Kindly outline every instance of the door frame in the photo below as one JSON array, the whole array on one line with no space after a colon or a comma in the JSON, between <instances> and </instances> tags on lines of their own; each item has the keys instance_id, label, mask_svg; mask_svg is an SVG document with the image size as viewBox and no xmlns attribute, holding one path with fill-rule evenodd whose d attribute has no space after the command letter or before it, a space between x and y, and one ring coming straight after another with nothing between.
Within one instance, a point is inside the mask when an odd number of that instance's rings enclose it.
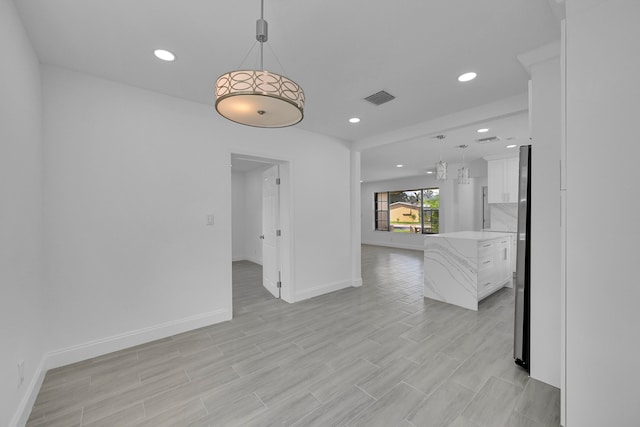
<instances>
[{"instance_id":1,"label":"door frame","mask_svg":"<svg viewBox=\"0 0 640 427\"><path fill-rule=\"evenodd\" d=\"M238 157L247 160L268 164L276 164L280 166L280 177L281 181L279 203L280 215L280 228L282 231L279 244L279 258L282 285L281 288L281 299L287 302L291 303L295 302L295 263L293 213L293 163L292 159L261 153L234 149L229 152L229 166L232 162L232 157ZM230 190L229 195L228 206L231 206L231 199L232 195ZM231 166L229 169L229 185L231 185ZM232 284L230 281L229 285L232 291Z\"/></svg>"}]
</instances>

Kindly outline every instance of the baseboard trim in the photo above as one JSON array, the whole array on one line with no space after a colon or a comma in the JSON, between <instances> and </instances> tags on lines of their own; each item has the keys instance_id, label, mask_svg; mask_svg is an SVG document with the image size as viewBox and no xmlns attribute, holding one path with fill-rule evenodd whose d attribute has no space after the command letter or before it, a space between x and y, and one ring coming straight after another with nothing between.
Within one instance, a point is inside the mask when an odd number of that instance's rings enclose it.
<instances>
[{"instance_id":1,"label":"baseboard trim","mask_svg":"<svg viewBox=\"0 0 640 427\"><path fill-rule=\"evenodd\" d=\"M262 260L258 260L257 258L250 257L246 257L245 260L252 262L261 266L262 266Z\"/></svg>"},{"instance_id":2,"label":"baseboard trim","mask_svg":"<svg viewBox=\"0 0 640 427\"><path fill-rule=\"evenodd\" d=\"M262 266L262 261L252 257L248 257L242 256L244 257L236 257L232 258L232 262L243 261L249 261L251 262Z\"/></svg>"},{"instance_id":3,"label":"baseboard trim","mask_svg":"<svg viewBox=\"0 0 640 427\"><path fill-rule=\"evenodd\" d=\"M46 368L50 369L66 365L145 343L225 321L231 320L233 314L227 309L222 309L197 315L117 335L49 352L46 356Z\"/></svg>"},{"instance_id":4,"label":"baseboard trim","mask_svg":"<svg viewBox=\"0 0 640 427\"><path fill-rule=\"evenodd\" d=\"M11 427L18 427L25 426L31 413L34 404L43 382L47 369L46 370L47 360L47 355L45 354L41 359L29 384L27 391L20 402L16 411L9 425Z\"/></svg>"},{"instance_id":5,"label":"baseboard trim","mask_svg":"<svg viewBox=\"0 0 640 427\"><path fill-rule=\"evenodd\" d=\"M307 290L296 292L295 298L295 302L297 302L308 299L328 293L332 292L353 286L353 280L347 280L345 281L340 281L326 284L312 288Z\"/></svg>"},{"instance_id":6,"label":"baseboard trim","mask_svg":"<svg viewBox=\"0 0 640 427\"><path fill-rule=\"evenodd\" d=\"M423 251L425 246L421 245L414 245L392 242L366 242L364 241L361 243L365 245L378 246L396 248L401 249L405 249Z\"/></svg>"}]
</instances>

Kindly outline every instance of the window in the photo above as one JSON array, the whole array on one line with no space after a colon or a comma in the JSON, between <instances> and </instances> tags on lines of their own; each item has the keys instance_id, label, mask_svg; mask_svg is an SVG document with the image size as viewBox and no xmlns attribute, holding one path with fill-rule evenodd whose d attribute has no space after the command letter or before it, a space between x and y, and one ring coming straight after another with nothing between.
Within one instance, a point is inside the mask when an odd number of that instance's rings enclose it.
<instances>
[{"instance_id":1,"label":"window","mask_svg":"<svg viewBox=\"0 0 640 427\"><path fill-rule=\"evenodd\" d=\"M375 219L375 230L408 233L434 234L439 232L439 188L434 188L407 190L375 193L374 201Z\"/></svg>"},{"instance_id":2,"label":"window","mask_svg":"<svg viewBox=\"0 0 640 427\"><path fill-rule=\"evenodd\" d=\"M422 230L423 234L434 234L439 233L439 189L436 188L423 189L422 218Z\"/></svg>"},{"instance_id":3,"label":"window","mask_svg":"<svg viewBox=\"0 0 640 427\"><path fill-rule=\"evenodd\" d=\"M389 220L388 201L389 193L375 193L375 230L388 231L389 229Z\"/></svg>"}]
</instances>

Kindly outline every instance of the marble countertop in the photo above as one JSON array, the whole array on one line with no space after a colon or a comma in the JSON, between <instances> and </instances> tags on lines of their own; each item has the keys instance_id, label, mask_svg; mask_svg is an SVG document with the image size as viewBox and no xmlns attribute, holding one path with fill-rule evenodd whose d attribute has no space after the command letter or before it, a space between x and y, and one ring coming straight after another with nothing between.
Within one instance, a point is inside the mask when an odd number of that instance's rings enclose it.
<instances>
[{"instance_id":1,"label":"marble countertop","mask_svg":"<svg viewBox=\"0 0 640 427\"><path fill-rule=\"evenodd\" d=\"M476 240L488 240L501 238L506 237L511 237L513 233L505 232L483 231L459 231L461 232L442 233L437 235L429 236L426 238L435 237L440 237L457 239Z\"/></svg>"},{"instance_id":2,"label":"marble countertop","mask_svg":"<svg viewBox=\"0 0 640 427\"><path fill-rule=\"evenodd\" d=\"M508 230L490 229L484 229L481 231L492 232L506 233L510 233L513 234L518 232L515 230Z\"/></svg>"}]
</instances>

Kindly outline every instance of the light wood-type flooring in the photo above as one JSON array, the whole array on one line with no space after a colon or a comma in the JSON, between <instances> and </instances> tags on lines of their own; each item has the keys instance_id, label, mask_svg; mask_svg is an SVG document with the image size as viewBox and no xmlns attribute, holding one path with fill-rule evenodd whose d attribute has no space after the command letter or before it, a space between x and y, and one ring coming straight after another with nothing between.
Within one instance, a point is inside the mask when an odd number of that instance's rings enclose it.
<instances>
[{"instance_id":1,"label":"light wood-type flooring","mask_svg":"<svg viewBox=\"0 0 640 427\"><path fill-rule=\"evenodd\" d=\"M291 305L275 299L261 287L261 267L246 261L233 263L234 320L48 371L27 426L296 426L401 426L542 427L559 425L560 390L532 379L512 361L513 291L505 288L482 302L477 312L422 298L422 252L363 245L362 255L363 287L346 289Z\"/></svg>"}]
</instances>

